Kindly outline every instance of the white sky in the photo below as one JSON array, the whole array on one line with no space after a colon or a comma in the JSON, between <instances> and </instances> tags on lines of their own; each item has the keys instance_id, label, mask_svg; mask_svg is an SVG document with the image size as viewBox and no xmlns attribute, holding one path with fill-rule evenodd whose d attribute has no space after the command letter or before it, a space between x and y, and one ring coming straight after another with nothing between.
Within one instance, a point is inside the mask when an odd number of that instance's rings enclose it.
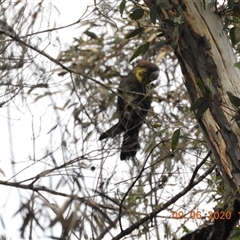
<instances>
[{"instance_id":1,"label":"white sky","mask_svg":"<svg viewBox=\"0 0 240 240\"><path fill-rule=\"evenodd\" d=\"M93 0L83 0L79 1L75 0L65 1L54 0L50 1L45 1L46 9L43 15L45 19L41 23L46 25L41 25L41 29L37 29L36 31L40 30L44 30L48 29L48 22L52 28L53 22L57 22L55 27L65 26L73 23L77 21L84 14L86 10L88 5L93 5ZM19 112L12 109L10 111L12 121L11 126L13 132L18 131L18 136L21 136L22 140L18 144L14 146L14 153L19 157L20 152L25 158L28 153L23 151L29 146L24 138L24 137L31 136L31 128L26 128L22 127L22 123L30 121L29 124L31 124L29 117L23 114L19 115ZM60 29L61 30L56 31L60 38L61 44L63 46L71 45L73 41L73 37L79 37L84 29L81 29L78 24L72 27ZM12 176L11 166L3 164L10 161L4 161L3 158L10 159L9 149L3 148L0 154L0 170L4 172L6 177ZM58 44L55 44L52 40L56 39L53 37L49 37L46 49L43 50L54 58L55 58L62 49L59 49ZM4 128L0 129L0 140L1 146L5 145L9 145L9 140L5 137L9 135L7 126ZM6 108L2 108L4 109L0 109L0 116L6 120L7 118ZM45 109L35 109L38 111L34 114L41 116L40 111L45 111ZM26 1L30 4L35 5L36 1ZM8 169L10 171L8 174ZM26 131L30 131L29 133ZM49 125L48 128L49 131Z\"/></svg>"},{"instance_id":2,"label":"white sky","mask_svg":"<svg viewBox=\"0 0 240 240\"><path fill-rule=\"evenodd\" d=\"M51 22L49 23L57 22L57 27L67 25L75 22L83 15L86 10L87 6L93 4L93 0L72 0L68 1L55 0L51 1L45 1L46 6L46 10L45 16L51 19L42 22L46 23ZM19 217L12 217L19 207L18 202L19 195L16 193L17 189L0 186L1 195L0 200L0 213L3 217L6 230L2 229L2 225L0 222L0 235L5 234L10 239L19 239L19 228L21 221ZM8 132L6 117L6 108L0 109L1 123L3 127L0 131L0 141L1 145L0 162L0 170L4 172L5 176L0 173L0 180L6 180L12 175L12 172L9 159L11 158L9 147L3 147L3 145L9 145ZM22 157L27 161L26 157L30 152L28 142L30 142L28 130L31 131L31 128L24 128L21 123L26 122L26 116L22 115L19 120L17 114L15 117L14 110L11 114L11 119L13 119L11 126L12 131L15 131L15 137L18 130L18 135L22 140L18 140L18 144L14 144L14 154L19 160ZM77 37L81 34L81 29L75 25L74 27L63 29L58 31L63 46L66 44L72 45L73 37ZM60 50L57 49L52 42L45 51L53 57L56 57ZM44 26L41 26L41 30L48 29L48 25ZM27 1L30 4L38 2L36 1ZM38 173L37 168L33 176ZM54 6L58 9L59 13L58 14ZM34 167L28 170L34 171ZM30 164L26 163L26 167ZM28 172L25 170L24 174Z\"/></svg>"},{"instance_id":3,"label":"white sky","mask_svg":"<svg viewBox=\"0 0 240 240\"><path fill-rule=\"evenodd\" d=\"M67 25L77 21L84 14L87 9L87 6L89 6L93 5L93 0L75 0L65 1L53 0L52 2L58 9L60 13L60 15L57 20L60 26L61 25ZM79 32L81 32L80 28L76 28L76 26L75 26L73 27L72 27L60 30L61 34L61 37L64 39L63 42L71 42L73 37L75 36L75 37L79 35Z\"/></svg>"}]
</instances>

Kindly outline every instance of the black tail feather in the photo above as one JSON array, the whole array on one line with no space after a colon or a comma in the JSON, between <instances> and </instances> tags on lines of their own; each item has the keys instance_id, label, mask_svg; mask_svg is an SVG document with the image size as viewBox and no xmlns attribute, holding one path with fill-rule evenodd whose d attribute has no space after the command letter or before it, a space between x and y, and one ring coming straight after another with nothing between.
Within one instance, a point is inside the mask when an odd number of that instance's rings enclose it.
<instances>
[{"instance_id":1,"label":"black tail feather","mask_svg":"<svg viewBox=\"0 0 240 240\"><path fill-rule=\"evenodd\" d=\"M120 124L119 122L113 126L105 132L100 135L99 140L102 140L109 137L112 138L113 138L119 134L123 131L124 131L122 124Z\"/></svg>"},{"instance_id":2,"label":"black tail feather","mask_svg":"<svg viewBox=\"0 0 240 240\"><path fill-rule=\"evenodd\" d=\"M139 143L138 142L138 134L136 134L133 136L129 136L129 135L125 133L124 136L121 150L120 157L121 160L125 160L131 158L131 157L135 157L137 151L140 147Z\"/></svg>"}]
</instances>

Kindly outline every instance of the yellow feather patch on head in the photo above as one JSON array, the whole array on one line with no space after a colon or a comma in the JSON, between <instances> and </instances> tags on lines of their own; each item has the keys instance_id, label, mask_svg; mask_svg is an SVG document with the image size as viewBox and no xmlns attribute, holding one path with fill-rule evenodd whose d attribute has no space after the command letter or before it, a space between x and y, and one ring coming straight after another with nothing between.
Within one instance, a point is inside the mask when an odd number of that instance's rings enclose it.
<instances>
[{"instance_id":1,"label":"yellow feather patch on head","mask_svg":"<svg viewBox=\"0 0 240 240\"><path fill-rule=\"evenodd\" d=\"M133 70L134 73L139 82L142 82L144 78L144 74L146 73L146 68L137 67L136 66Z\"/></svg>"},{"instance_id":2,"label":"yellow feather patch on head","mask_svg":"<svg viewBox=\"0 0 240 240\"><path fill-rule=\"evenodd\" d=\"M157 65L149 62L147 61L139 61L137 65L133 70L133 72L135 76L139 82L146 85L148 84L152 81L156 79L157 79L159 73L159 69Z\"/></svg>"}]
</instances>

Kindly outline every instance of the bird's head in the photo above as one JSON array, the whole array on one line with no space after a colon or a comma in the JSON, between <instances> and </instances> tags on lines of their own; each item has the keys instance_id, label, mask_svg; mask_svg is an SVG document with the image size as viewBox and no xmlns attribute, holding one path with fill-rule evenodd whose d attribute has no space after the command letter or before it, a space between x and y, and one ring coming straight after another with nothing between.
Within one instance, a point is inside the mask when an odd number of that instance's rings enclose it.
<instances>
[{"instance_id":1,"label":"bird's head","mask_svg":"<svg viewBox=\"0 0 240 240\"><path fill-rule=\"evenodd\" d=\"M138 80L140 82L143 84L148 84L152 82L152 81L157 79L159 74L159 67L155 64L151 63L147 61L141 61L136 65L138 66L134 67L133 72L134 74Z\"/></svg>"}]
</instances>

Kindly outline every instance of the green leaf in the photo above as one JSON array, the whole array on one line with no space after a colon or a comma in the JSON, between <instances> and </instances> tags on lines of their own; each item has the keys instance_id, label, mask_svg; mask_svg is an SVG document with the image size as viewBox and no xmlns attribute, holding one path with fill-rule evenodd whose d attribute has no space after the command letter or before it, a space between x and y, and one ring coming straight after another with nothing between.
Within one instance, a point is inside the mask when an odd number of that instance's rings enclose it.
<instances>
[{"instance_id":1,"label":"green leaf","mask_svg":"<svg viewBox=\"0 0 240 240\"><path fill-rule=\"evenodd\" d=\"M153 24L156 24L156 10L154 4L150 9L150 19Z\"/></svg>"},{"instance_id":2,"label":"green leaf","mask_svg":"<svg viewBox=\"0 0 240 240\"><path fill-rule=\"evenodd\" d=\"M160 8L165 9L169 9L170 8L169 5L168 5L166 0L157 0L157 4Z\"/></svg>"},{"instance_id":3,"label":"green leaf","mask_svg":"<svg viewBox=\"0 0 240 240\"><path fill-rule=\"evenodd\" d=\"M179 29L179 25L177 25L174 27L173 38L178 38L180 34Z\"/></svg>"},{"instance_id":4,"label":"green leaf","mask_svg":"<svg viewBox=\"0 0 240 240\"><path fill-rule=\"evenodd\" d=\"M240 13L240 3L239 2L235 2L233 8L232 9L233 13L238 14ZM236 21L237 21L237 20L236 19Z\"/></svg>"},{"instance_id":5,"label":"green leaf","mask_svg":"<svg viewBox=\"0 0 240 240\"><path fill-rule=\"evenodd\" d=\"M141 8L137 8L139 9L135 9L130 15L130 18L133 20L138 20L142 18L144 14L144 10Z\"/></svg>"},{"instance_id":6,"label":"green leaf","mask_svg":"<svg viewBox=\"0 0 240 240\"><path fill-rule=\"evenodd\" d=\"M158 50L164 46L166 45L166 41L160 41L156 43L155 42L154 47L157 51Z\"/></svg>"},{"instance_id":7,"label":"green leaf","mask_svg":"<svg viewBox=\"0 0 240 240\"><path fill-rule=\"evenodd\" d=\"M195 111L195 110L199 109L200 106L210 100L206 97L201 97L197 99L192 105L190 109L191 111Z\"/></svg>"},{"instance_id":8,"label":"green leaf","mask_svg":"<svg viewBox=\"0 0 240 240\"><path fill-rule=\"evenodd\" d=\"M146 42L146 43L142 45L142 53L140 54L144 55L148 50L150 46L150 42Z\"/></svg>"},{"instance_id":9,"label":"green leaf","mask_svg":"<svg viewBox=\"0 0 240 240\"><path fill-rule=\"evenodd\" d=\"M172 151L174 151L175 150L177 145L179 141L180 133L180 129L176 129L178 130L175 130L172 136Z\"/></svg>"},{"instance_id":10,"label":"green leaf","mask_svg":"<svg viewBox=\"0 0 240 240\"><path fill-rule=\"evenodd\" d=\"M140 55L142 51L142 46L138 47L131 57L129 61L130 62Z\"/></svg>"},{"instance_id":11,"label":"green leaf","mask_svg":"<svg viewBox=\"0 0 240 240\"><path fill-rule=\"evenodd\" d=\"M207 85L206 88L209 92L210 90L211 96L214 96L216 94L216 90L213 84L213 83L212 79L208 78L206 80Z\"/></svg>"},{"instance_id":12,"label":"green leaf","mask_svg":"<svg viewBox=\"0 0 240 240\"><path fill-rule=\"evenodd\" d=\"M238 27L232 27L229 32L230 33L230 37L232 44L233 45L234 45L240 42L240 28Z\"/></svg>"},{"instance_id":13,"label":"green leaf","mask_svg":"<svg viewBox=\"0 0 240 240\"><path fill-rule=\"evenodd\" d=\"M177 17L176 17L173 19L174 23L180 24L184 23L184 17L185 16L181 15Z\"/></svg>"},{"instance_id":14,"label":"green leaf","mask_svg":"<svg viewBox=\"0 0 240 240\"><path fill-rule=\"evenodd\" d=\"M207 110L210 106L211 104L212 103L208 100L209 101L201 105L197 111L196 115L196 119L199 119Z\"/></svg>"},{"instance_id":15,"label":"green leaf","mask_svg":"<svg viewBox=\"0 0 240 240\"><path fill-rule=\"evenodd\" d=\"M240 98L239 98L235 96L230 92L227 92L230 102L234 105L232 106L239 107L240 107Z\"/></svg>"},{"instance_id":16,"label":"green leaf","mask_svg":"<svg viewBox=\"0 0 240 240\"><path fill-rule=\"evenodd\" d=\"M140 55L141 54L145 54L149 48L150 44L149 42L146 43L138 47L132 56L129 61L130 62Z\"/></svg>"},{"instance_id":17,"label":"green leaf","mask_svg":"<svg viewBox=\"0 0 240 240\"><path fill-rule=\"evenodd\" d=\"M84 34L85 34L91 38L92 39L98 39L98 36L94 33L90 31L85 31Z\"/></svg>"},{"instance_id":18,"label":"green leaf","mask_svg":"<svg viewBox=\"0 0 240 240\"><path fill-rule=\"evenodd\" d=\"M190 109L192 111L193 111L197 110L196 117L197 119L201 117L206 110L210 107L211 101L210 102L209 98L205 97L201 97L195 101L192 105Z\"/></svg>"},{"instance_id":19,"label":"green leaf","mask_svg":"<svg viewBox=\"0 0 240 240\"><path fill-rule=\"evenodd\" d=\"M178 44L178 39L173 39L175 40L171 41L170 46L174 49L176 49L178 47L177 42Z\"/></svg>"},{"instance_id":20,"label":"green leaf","mask_svg":"<svg viewBox=\"0 0 240 240\"><path fill-rule=\"evenodd\" d=\"M233 46L234 45L236 44L235 30L235 27L232 27L229 32L231 41Z\"/></svg>"},{"instance_id":21,"label":"green leaf","mask_svg":"<svg viewBox=\"0 0 240 240\"><path fill-rule=\"evenodd\" d=\"M207 7L206 8L208 11L212 9L212 7L216 6L215 5L215 2L213 1L208 3L207 2Z\"/></svg>"},{"instance_id":22,"label":"green leaf","mask_svg":"<svg viewBox=\"0 0 240 240\"><path fill-rule=\"evenodd\" d=\"M122 15L125 9L126 1L127 0L122 0L122 2L120 3L119 10L122 17Z\"/></svg>"},{"instance_id":23,"label":"green leaf","mask_svg":"<svg viewBox=\"0 0 240 240\"><path fill-rule=\"evenodd\" d=\"M163 22L165 22L171 26L175 27L176 24L175 24L173 20L169 19L164 19Z\"/></svg>"},{"instance_id":24,"label":"green leaf","mask_svg":"<svg viewBox=\"0 0 240 240\"><path fill-rule=\"evenodd\" d=\"M158 136L161 136L166 130L167 129L162 129L160 130L159 130L154 134L152 138L154 138Z\"/></svg>"},{"instance_id":25,"label":"green leaf","mask_svg":"<svg viewBox=\"0 0 240 240\"><path fill-rule=\"evenodd\" d=\"M185 233L189 233L190 231L184 224L182 227L183 229L184 234Z\"/></svg>"},{"instance_id":26,"label":"green leaf","mask_svg":"<svg viewBox=\"0 0 240 240\"><path fill-rule=\"evenodd\" d=\"M158 34L157 37L161 37L165 36L165 32L162 32Z\"/></svg>"},{"instance_id":27,"label":"green leaf","mask_svg":"<svg viewBox=\"0 0 240 240\"><path fill-rule=\"evenodd\" d=\"M239 240L240 238L240 231L239 227L237 228L235 228L232 234L229 239L230 240Z\"/></svg>"},{"instance_id":28,"label":"green leaf","mask_svg":"<svg viewBox=\"0 0 240 240\"><path fill-rule=\"evenodd\" d=\"M139 28L138 28L129 33L125 38L128 39L133 37L142 33L144 29L145 28L141 27Z\"/></svg>"},{"instance_id":29,"label":"green leaf","mask_svg":"<svg viewBox=\"0 0 240 240\"><path fill-rule=\"evenodd\" d=\"M226 16L225 15L224 24L223 30L227 30L228 26L230 22L230 19Z\"/></svg>"},{"instance_id":30,"label":"green leaf","mask_svg":"<svg viewBox=\"0 0 240 240\"><path fill-rule=\"evenodd\" d=\"M240 69L240 62L238 62L234 64L234 67L236 67Z\"/></svg>"},{"instance_id":31,"label":"green leaf","mask_svg":"<svg viewBox=\"0 0 240 240\"><path fill-rule=\"evenodd\" d=\"M227 5L230 9L231 8L234 6L235 0L229 0L227 1Z\"/></svg>"},{"instance_id":32,"label":"green leaf","mask_svg":"<svg viewBox=\"0 0 240 240\"><path fill-rule=\"evenodd\" d=\"M196 82L198 86L200 89L200 90L205 91L206 89L202 81L200 80L202 79L196 78Z\"/></svg>"}]
</instances>

